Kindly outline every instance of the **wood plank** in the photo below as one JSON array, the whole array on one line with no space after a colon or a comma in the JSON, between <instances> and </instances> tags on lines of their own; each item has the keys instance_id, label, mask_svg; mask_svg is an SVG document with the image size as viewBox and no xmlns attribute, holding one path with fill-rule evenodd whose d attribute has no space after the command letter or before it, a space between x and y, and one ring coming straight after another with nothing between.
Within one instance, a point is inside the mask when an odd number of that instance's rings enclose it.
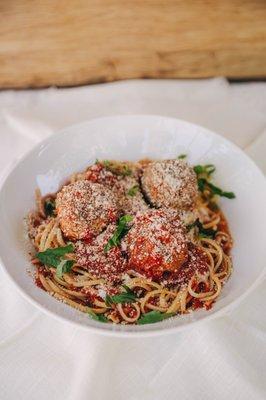
<instances>
[{"instance_id":1,"label":"wood plank","mask_svg":"<svg viewBox=\"0 0 266 400\"><path fill-rule=\"evenodd\" d=\"M197 0L124 0L76 0L68 1L44 0L40 2L36 0L11 0L0 2L0 87L7 88L41 87L50 85L65 86L132 78L196 78L222 75L233 78L266 77L266 2L262 0L227 0L219 1Z\"/></svg>"}]
</instances>

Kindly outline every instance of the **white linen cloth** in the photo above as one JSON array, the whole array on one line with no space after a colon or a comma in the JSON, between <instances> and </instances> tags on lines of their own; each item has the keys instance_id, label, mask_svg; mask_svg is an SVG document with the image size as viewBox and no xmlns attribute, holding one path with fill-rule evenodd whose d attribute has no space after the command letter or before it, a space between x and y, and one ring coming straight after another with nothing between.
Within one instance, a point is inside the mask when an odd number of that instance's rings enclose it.
<instances>
[{"instance_id":1,"label":"white linen cloth","mask_svg":"<svg viewBox=\"0 0 266 400\"><path fill-rule=\"evenodd\" d=\"M19 398L25 400L83 400L87 399L100 400L141 400L174 399L221 400L225 399L261 400L266 398L266 377L265 373L266 343L265 282L235 310L223 317L197 326L183 332L154 338L124 339L111 338L93 334L51 318L34 308L21 297L0 269L0 400L11 400ZM0 93L0 176L4 176L15 161L37 142L65 126L95 117L117 114L158 114L176 117L200 124L222 134L246 150L266 173L266 83L239 84L229 85L224 78L198 81L131 81L69 89L51 89L28 91L4 91Z\"/></svg>"}]
</instances>

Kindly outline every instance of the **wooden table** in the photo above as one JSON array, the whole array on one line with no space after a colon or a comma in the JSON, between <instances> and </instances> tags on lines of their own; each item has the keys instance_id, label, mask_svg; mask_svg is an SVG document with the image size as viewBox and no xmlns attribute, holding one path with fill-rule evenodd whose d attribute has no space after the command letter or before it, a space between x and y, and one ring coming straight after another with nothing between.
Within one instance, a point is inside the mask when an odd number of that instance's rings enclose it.
<instances>
[{"instance_id":1,"label":"wooden table","mask_svg":"<svg viewBox=\"0 0 266 400\"><path fill-rule=\"evenodd\" d=\"M216 76L226 76L232 78L258 78L266 76L266 0L219 0L215 1L199 0L159 0L68 0L63 1L49 0L38 1L30 0L0 0L0 88L42 87L51 85L68 86L130 78L196 78Z\"/></svg>"}]
</instances>

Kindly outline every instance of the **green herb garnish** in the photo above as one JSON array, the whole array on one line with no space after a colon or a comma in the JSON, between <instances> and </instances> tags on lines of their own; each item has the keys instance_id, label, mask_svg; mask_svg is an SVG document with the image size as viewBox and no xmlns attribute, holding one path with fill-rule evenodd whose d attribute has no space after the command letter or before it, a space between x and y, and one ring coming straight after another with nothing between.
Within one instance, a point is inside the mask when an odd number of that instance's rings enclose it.
<instances>
[{"instance_id":1,"label":"green herb garnish","mask_svg":"<svg viewBox=\"0 0 266 400\"><path fill-rule=\"evenodd\" d=\"M205 190L206 182L207 182L206 179L200 178L198 180L198 188L200 192L203 192Z\"/></svg>"},{"instance_id":2,"label":"green herb garnish","mask_svg":"<svg viewBox=\"0 0 266 400\"><path fill-rule=\"evenodd\" d=\"M206 165L197 165L193 167L194 171L197 175L201 175L203 174L209 176L216 170L215 166L212 164L208 164Z\"/></svg>"},{"instance_id":3,"label":"green herb garnish","mask_svg":"<svg viewBox=\"0 0 266 400\"><path fill-rule=\"evenodd\" d=\"M123 284L122 286L126 291L128 293L134 293L127 285Z\"/></svg>"},{"instance_id":4,"label":"green herb garnish","mask_svg":"<svg viewBox=\"0 0 266 400\"><path fill-rule=\"evenodd\" d=\"M108 319L105 315L101 314L97 314L90 310L91 311L86 312L90 315L90 317L93 319L100 322L104 322L104 323L108 322Z\"/></svg>"},{"instance_id":5,"label":"green herb garnish","mask_svg":"<svg viewBox=\"0 0 266 400\"><path fill-rule=\"evenodd\" d=\"M138 185L135 185L129 189L127 193L129 196L134 197L137 193L139 189Z\"/></svg>"},{"instance_id":6,"label":"green herb garnish","mask_svg":"<svg viewBox=\"0 0 266 400\"><path fill-rule=\"evenodd\" d=\"M131 293L124 292L113 296L107 295L106 294L105 303L109 306L111 306L113 304L126 303L130 303L135 301L136 300L136 296L133 292Z\"/></svg>"},{"instance_id":7,"label":"green herb garnish","mask_svg":"<svg viewBox=\"0 0 266 400\"><path fill-rule=\"evenodd\" d=\"M107 169L113 173L117 175L127 176L132 175L132 171L126 163L120 162L111 161L107 160L105 160L98 162L100 163Z\"/></svg>"},{"instance_id":8,"label":"green herb garnish","mask_svg":"<svg viewBox=\"0 0 266 400\"><path fill-rule=\"evenodd\" d=\"M111 237L107 243L104 248L104 252L108 252L111 248L119 245L122 238L125 236L129 229L128 224L129 221L130 223L133 219L133 217L129 215L125 215L119 219L116 230L112 237Z\"/></svg>"},{"instance_id":9,"label":"green herb garnish","mask_svg":"<svg viewBox=\"0 0 266 400\"><path fill-rule=\"evenodd\" d=\"M186 158L187 156L187 154L180 154L177 158L177 159L181 159L181 160Z\"/></svg>"},{"instance_id":10,"label":"green herb garnish","mask_svg":"<svg viewBox=\"0 0 266 400\"><path fill-rule=\"evenodd\" d=\"M103 160L102 163L104 166L104 167L108 169L110 167L111 163L109 160Z\"/></svg>"},{"instance_id":11,"label":"green herb garnish","mask_svg":"<svg viewBox=\"0 0 266 400\"><path fill-rule=\"evenodd\" d=\"M56 271L57 276L62 277L62 274L70 271L74 263L74 260L67 260L63 259L63 256L74 251L74 247L71 243L69 245L52 249L48 249L42 252L37 253L36 256L43 264L52 267L57 268L57 273Z\"/></svg>"},{"instance_id":12,"label":"green herb garnish","mask_svg":"<svg viewBox=\"0 0 266 400\"><path fill-rule=\"evenodd\" d=\"M198 179L198 187L201 192L202 192L206 189L209 190L212 195L217 195L221 197L225 197L229 199L232 199L236 197L234 193L232 192L226 192L224 191L220 188L211 183L207 180L205 178L202 178Z\"/></svg>"},{"instance_id":13,"label":"green herb garnish","mask_svg":"<svg viewBox=\"0 0 266 400\"><path fill-rule=\"evenodd\" d=\"M143 325L141 324L147 324L159 322L163 320L171 317L176 314L172 313L162 313L158 311L153 310L153 311L147 313L142 316L137 322L137 324Z\"/></svg>"},{"instance_id":14,"label":"green herb garnish","mask_svg":"<svg viewBox=\"0 0 266 400\"><path fill-rule=\"evenodd\" d=\"M45 215L48 216L54 216L55 205L55 201L53 200L46 200L44 203L44 207Z\"/></svg>"},{"instance_id":15,"label":"green herb garnish","mask_svg":"<svg viewBox=\"0 0 266 400\"><path fill-rule=\"evenodd\" d=\"M203 224L197 219L196 221L186 227L188 231L194 227L196 227L198 228L199 236L203 238L210 238L214 239L216 234L216 231L210 228L207 229L203 227Z\"/></svg>"},{"instance_id":16,"label":"green herb garnish","mask_svg":"<svg viewBox=\"0 0 266 400\"><path fill-rule=\"evenodd\" d=\"M224 191L210 182L209 179L211 174L213 174L216 169L214 165L212 164L209 164L205 165L197 165L193 167L194 171L197 175L198 181L198 187L199 191L203 192L207 189L213 197L213 195L218 195L222 197L225 197L229 199L232 199L236 197L234 193L232 192L228 192Z\"/></svg>"},{"instance_id":17,"label":"green herb garnish","mask_svg":"<svg viewBox=\"0 0 266 400\"><path fill-rule=\"evenodd\" d=\"M229 198L227 199L232 199L236 197L234 193L232 192L226 192L221 189L218 187L209 182L207 182L207 183L211 190L213 194L220 195L218 196Z\"/></svg>"},{"instance_id":18,"label":"green herb garnish","mask_svg":"<svg viewBox=\"0 0 266 400\"><path fill-rule=\"evenodd\" d=\"M127 286L126 285L122 285L125 290L125 292L117 294L118 295L109 296L111 295L106 295L105 302L109 308L112 304L125 303L130 303L135 301L137 297L136 296L134 292Z\"/></svg>"},{"instance_id":19,"label":"green herb garnish","mask_svg":"<svg viewBox=\"0 0 266 400\"><path fill-rule=\"evenodd\" d=\"M56 275L60 278L62 278L63 274L66 273L70 272L75 261L73 260L68 260L64 259L59 262L59 263L56 270Z\"/></svg>"},{"instance_id":20,"label":"green herb garnish","mask_svg":"<svg viewBox=\"0 0 266 400\"><path fill-rule=\"evenodd\" d=\"M128 165L123 165L122 170L121 168L120 174L123 176L128 176L132 175L132 171L129 167Z\"/></svg>"}]
</instances>

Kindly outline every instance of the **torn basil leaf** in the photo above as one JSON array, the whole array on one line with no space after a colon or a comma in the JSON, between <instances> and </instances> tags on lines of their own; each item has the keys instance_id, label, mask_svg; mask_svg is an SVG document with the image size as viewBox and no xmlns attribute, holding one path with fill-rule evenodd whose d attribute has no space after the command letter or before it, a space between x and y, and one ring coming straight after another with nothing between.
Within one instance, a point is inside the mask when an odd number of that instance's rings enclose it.
<instances>
[{"instance_id":1,"label":"torn basil leaf","mask_svg":"<svg viewBox=\"0 0 266 400\"><path fill-rule=\"evenodd\" d=\"M91 310L87 312L90 316L93 319L100 322L104 322L104 323L108 322L108 318L103 314L97 314L95 313Z\"/></svg>"},{"instance_id":2,"label":"torn basil leaf","mask_svg":"<svg viewBox=\"0 0 266 400\"><path fill-rule=\"evenodd\" d=\"M157 311L153 310L143 315L142 316L136 323L140 325L154 323L159 322L163 320L171 317L176 314L172 313L164 313Z\"/></svg>"},{"instance_id":3,"label":"torn basil leaf","mask_svg":"<svg viewBox=\"0 0 266 400\"><path fill-rule=\"evenodd\" d=\"M232 192L228 192L224 191L220 188L211 183L207 180L205 178L202 178L198 179L198 187L201 192L202 192L206 189L209 190L212 195L217 195L221 197L225 197L229 199L232 199L236 197L234 193Z\"/></svg>"},{"instance_id":4,"label":"torn basil leaf","mask_svg":"<svg viewBox=\"0 0 266 400\"><path fill-rule=\"evenodd\" d=\"M113 304L117 304L122 303L120 304L126 303L130 303L135 301L136 300L136 296L134 292L130 291L132 292L126 292L111 296L110 295L106 295L105 302L108 305L106 306L110 306Z\"/></svg>"},{"instance_id":5,"label":"torn basil leaf","mask_svg":"<svg viewBox=\"0 0 266 400\"><path fill-rule=\"evenodd\" d=\"M113 235L109 240L105 246L104 249L105 252L107 252L113 247L115 247L119 245L121 241L121 239L125 236L129 229L128 224L129 221L130 223L133 219L133 217L129 215L125 215L119 219L116 230Z\"/></svg>"},{"instance_id":6,"label":"torn basil leaf","mask_svg":"<svg viewBox=\"0 0 266 400\"><path fill-rule=\"evenodd\" d=\"M56 275L60 278L62 278L63 274L71 271L72 267L75 262L74 260L66 260L64 259L60 261L56 269Z\"/></svg>"},{"instance_id":7,"label":"torn basil leaf","mask_svg":"<svg viewBox=\"0 0 266 400\"><path fill-rule=\"evenodd\" d=\"M199 236L203 238L203 237L207 238L211 238L214 239L216 234L216 231L210 228L207 229L203 227L203 225L198 218L195 222L187 226L187 229L188 231L194 227L196 227L198 228Z\"/></svg>"},{"instance_id":8,"label":"torn basil leaf","mask_svg":"<svg viewBox=\"0 0 266 400\"><path fill-rule=\"evenodd\" d=\"M129 167L126 163L121 162L117 162L106 160L100 161L100 163L107 169L113 173L117 175L128 176L130 176L132 173L131 169Z\"/></svg>"},{"instance_id":9,"label":"torn basil leaf","mask_svg":"<svg viewBox=\"0 0 266 400\"><path fill-rule=\"evenodd\" d=\"M129 196L134 197L137 193L139 189L138 185L135 185L129 189L127 193Z\"/></svg>"},{"instance_id":10,"label":"torn basil leaf","mask_svg":"<svg viewBox=\"0 0 266 400\"><path fill-rule=\"evenodd\" d=\"M197 175L205 175L210 176L216 169L214 165L212 164L209 164L205 165L197 165L193 167L194 171Z\"/></svg>"},{"instance_id":11,"label":"torn basil leaf","mask_svg":"<svg viewBox=\"0 0 266 400\"><path fill-rule=\"evenodd\" d=\"M187 156L187 154L181 154L176 158L180 160L181 160L186 158Z\"/></svg>"},{"instance_id":12,"label":"torn basil leaf","mask_svg":"<svg viewBox=\"0 0 266 400\"><path fill-rule=\"evenodd\" d=\"M62 258L65 255L74 251L74 247L71 243L69 245L61 247L50 249L48 249L42 252L37 252L36 256L43 264L52 267L57 268L62 260ZM63 260L64 261L70 261L72 262L67 264L63 263L61 268L65 270L71 268L73 264L75 262L72 260ZM71 263L71 267L70 266Z\"/></svg>"}]
</instances>

